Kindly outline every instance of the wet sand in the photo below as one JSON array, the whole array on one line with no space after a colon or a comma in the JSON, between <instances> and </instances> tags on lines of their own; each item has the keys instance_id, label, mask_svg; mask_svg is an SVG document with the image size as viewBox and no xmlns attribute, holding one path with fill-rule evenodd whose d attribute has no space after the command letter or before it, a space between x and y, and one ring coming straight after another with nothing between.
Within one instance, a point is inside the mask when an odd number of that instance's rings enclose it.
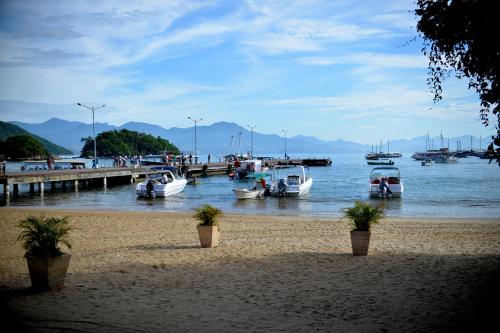
<instances>
[{"instance_id":1,"label":"wet sand","mask_svg":"<svg viewBox=\"0 0 500 333\"><path fill-rule=\"evenodd\" d=\"M72 232L72 257L64 289L52 292L34 292L30 290L30 280L21 245L16 240L19 231L14 225L27 215L39 215L42 210L30 208L0 208L0 292L3 320L27 332L312 332L436 332L481 331L494 322L499 307L500 287L500 219L385 219L373 229L369 257L352 257L348 222L314 217L226 215L222 218L220 247L201 250L192 213L97 212L69 210L43 210L45 215L68 216L76 229Z\"/></svg>"}]
</instances>

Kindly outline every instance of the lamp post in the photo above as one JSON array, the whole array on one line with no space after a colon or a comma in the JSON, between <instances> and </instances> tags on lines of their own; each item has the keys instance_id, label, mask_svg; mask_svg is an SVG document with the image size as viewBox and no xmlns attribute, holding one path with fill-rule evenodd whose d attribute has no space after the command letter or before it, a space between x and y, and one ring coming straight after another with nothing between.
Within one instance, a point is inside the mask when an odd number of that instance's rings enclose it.
<instances>
[{"instance_id":1,"label":"lamp post","mask_svg":"<svg viewBox=\"0 0 500 333\"><path fill-rule=\"evenodd\" d=\"M197 119L199 120L194 119L189 116L188 115L188 119L192 120L194 122L195 126L195 145L194 152L195 164L197 164L197 160L198 158L196 154L197 154L197 124L198 122L203 120L203 118Z\"/></svg>"},{"instance_id":2,"label":"lamp post","mask_svg":"<svg viewBox=\"0 0 500 333\"><path fill-rule=\"evenodd\" d=\"M284 132L285 144L285 159L287 159L287 144L286 146L287 134L288 130L284 129L282 129L282 132Z\"/></svg>"},{"instance_id":3,"label":"lamp post","mask_svg":"<svg viewBox=\"0 0 500 333\"><path fill-rule=\"evenodd\" d=\"M241 151L241 133L242 135L241 131L237 133L239 138L238 140L239 144L239 149L238 153L240 157L242 156Z\"/></svg>"},{"instance_id":4,"label":"lamp post","mask_svg":"<svg viewBox=\"0 0 500 333\"><path fill-rule=\"evenodd\" d=\"M253 131L256 126L256 125L253 126L247 125L251 130L251 156L253 160Z\"/></svg>"},{"instance_id":5,"label":"lamp post","mask_svg":"<svg viewBox=\"0 0 500 333\"><path fill-rule=\"evenodd\" d=\"M94 152L95 168L99 168L97 154L96 144L95 125L95 117L94 112L97 110L106 106L105 104L96 107L92 106L88 106L80 103L77 103L78 106L81 106L86 108L92 111L93 130L94 148Z\"/></svg>"}]
</instances>

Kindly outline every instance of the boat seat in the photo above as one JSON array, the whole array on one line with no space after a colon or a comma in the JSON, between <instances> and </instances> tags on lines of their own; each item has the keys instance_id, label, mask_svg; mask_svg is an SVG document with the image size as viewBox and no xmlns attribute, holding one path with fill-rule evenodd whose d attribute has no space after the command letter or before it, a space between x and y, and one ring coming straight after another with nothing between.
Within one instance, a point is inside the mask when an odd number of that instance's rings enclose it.
<instances>
[{"instance_id":1,"label":"boat seat","mask_svg":"<svg viewBox=\"0 0 500 333\"><path fill-rule=\"evenodd\" d=\"M398 184L400 183L398 178L394 177L389 177L388 182L388 184Z\"/></svg>"},{"instance_id":2,"label":"boat seat","mask_svg":"<svg viewBox=\"0 0 500 333\"><path fill-rule=\"evenodd\" d=\"M376 179L372 181L372 184L380 184L380 180L378 179Z\"/></svg>"}]
</instances>

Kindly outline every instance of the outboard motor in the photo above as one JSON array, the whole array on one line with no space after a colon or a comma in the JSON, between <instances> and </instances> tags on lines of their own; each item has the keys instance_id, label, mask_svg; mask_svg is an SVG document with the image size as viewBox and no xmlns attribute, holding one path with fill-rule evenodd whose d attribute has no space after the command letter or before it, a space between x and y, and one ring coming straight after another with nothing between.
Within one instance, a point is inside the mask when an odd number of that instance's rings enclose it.
<instances>
[{"instance_id":1,"label":"outboard motor","mask_svg":"<svg viewBox=\"0 0 500 333\"><path fill-rule=\"evenodd\" d=\"M279 180L278 185L278 192L279 196L283 196L286 189L286 180L282 178L282 179Z\"/></svg>"},{"instance_id":2,"label":"outboard motor","mask_svg":"<svg viewBox=\"0 0 500 333\"><path fill-rule=\"evenodd\" d=\"M152 197L154 186L154 181L150 179L147 183L146 186L146 195L150 197Z\"/></svg>"}]
</instances>

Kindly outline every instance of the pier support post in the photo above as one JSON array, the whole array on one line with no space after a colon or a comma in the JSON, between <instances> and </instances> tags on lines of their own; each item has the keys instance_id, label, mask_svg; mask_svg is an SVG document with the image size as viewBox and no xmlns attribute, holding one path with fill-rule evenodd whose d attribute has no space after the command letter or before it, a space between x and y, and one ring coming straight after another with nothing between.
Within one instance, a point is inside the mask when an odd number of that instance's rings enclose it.
<instances>
[{"instance_id":1,"label":"pier support post","mask_svg":"<svg viewBox=\"0 0 500 333\"><path fill-rule=\"evenodd\" d=\"M61 185L62 183L62 191L65 192L66 190L66 184L67 186L66 181L62 181Z\"/></svg>"},{"instance_id":2,"label":"pier support post","mask_svg":"<svg viewBox=\"0 0 500 333\"><path fill-rule=\"evenodd\" d=\"M13 193L14 197L17 197L19 193L19 185L17 184L13 184Z\"/></svg>"},{"instance_id":3,"label":"pier support post","mask_svg":"<svg viewBox=\"0 0 500 333\"><path fill-rule=\"evenodd\" d=\"M42 182L40 182L38 187L39 191L39 192L43 194L44 190L44 183Z\"/></svg>"},{"instance_id":4,"label":"pier support post","mask_svg":"<svg viewBox=\"0 0 500 333\"><path fill-rule=\"evenodd\" d=\"M5 183L7 184L4 184L4 196L7 198L10 194L9 184Z\"/></svg>"},{"instance_id":5,"label":"pier support post","mask_svg":"<svg viewBox=\"0 0 500 333\"><path fill-rule=\"evenodd\" d=\"M33 194L35 190L35 184L34 183L30 183L30 194Z\"/></svg>"},{"instance_id":6,"label":"pier support post","mask_svg":"<svg viewBox=\"0 0 500 333\"><path fill-rule=\"evenodd\" d=\"M130 183L132 184L135 183L135 178L132 176L130 179Z\"/></svg>"},{"instance_id":7,"label":"pier support post","mask_svg":"<svg viewBox=\"0 0 500 333\"><path fill-rule=\"evenodd\" d=\"M105 187L106 189L107 185L107 179L105 176L103 179L103 187Z\"/></svg>"}]
</instances>

